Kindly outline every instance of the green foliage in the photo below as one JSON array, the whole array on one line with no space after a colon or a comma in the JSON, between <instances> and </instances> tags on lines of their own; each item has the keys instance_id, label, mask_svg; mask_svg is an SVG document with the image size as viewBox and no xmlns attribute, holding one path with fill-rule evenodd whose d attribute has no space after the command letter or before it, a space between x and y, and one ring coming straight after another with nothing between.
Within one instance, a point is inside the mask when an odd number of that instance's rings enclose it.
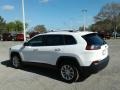
<instances>
[{"instance_id":1,"label":"green foliage","mask_svg":"<svg viewBox=\"0 0 120 90\"><path fill-rule=\"evenodd\" d=\"M21 21L17 20L15 22L15 31L19 31L17 32L23 31L23 23Z\"/></svg>"},{"instance_id":2,"label":"green foliage","mask_svg":"<svg viewBox=\"0 0 120 90\"><path fill-rule=\"evenodd\" d=\"M2 16L0 16L0 33L4 32L2 31L5 30L5 28L6 22Z\"/></svg>"},{"instance_id":3,"label":"green foliage","mask_svg":"<svg viewBox=\"0 0 120 90\"><path fill-rule=\"evenodd\" d=\"M23 32L23 22L19 20L12 21L7 23L6 22L3 17L0 16L0 34L6 32ZM34 27L34 31L41 33L48 31L47 30L45 26L43 25L38 25ZM27 29L28 26L28 23L25 24Z\"/></svg>"},{"instance_id":4,"label":"green foliage","mask_svg":"<svg viewBox=\"0 0 120 90\"><path fill-rule=\"evenodd\" d=\"M23 25L22 21L19 20L13 21L6 23L6 21L4 20L5 19L0 16L0 33L9 32L22 32L23 30ZM27 29L28 25L26 22L26 27Z\"/></svg>"},{"instance_id":5,"label":"green foliage","mask_svg":"<svg viewBox=\"0 0 120 90\"><path fill-rule=\"evenodd\" d=\"M17 32L22 32L23 30L23 23L21 21L17 20L16 21L7 23L6 26L8 32L16 31Z\"/></svg>"},{"instance_id":6,"label":"green foliage","mask_svg":"<svg viewBox=\"0 0 120 90\"><path fill-rule=\"evenodd\" d=\"M10 22L6 24L6 27L8 32L15 31L15 22Z\"/></svg>"}]
</instances>

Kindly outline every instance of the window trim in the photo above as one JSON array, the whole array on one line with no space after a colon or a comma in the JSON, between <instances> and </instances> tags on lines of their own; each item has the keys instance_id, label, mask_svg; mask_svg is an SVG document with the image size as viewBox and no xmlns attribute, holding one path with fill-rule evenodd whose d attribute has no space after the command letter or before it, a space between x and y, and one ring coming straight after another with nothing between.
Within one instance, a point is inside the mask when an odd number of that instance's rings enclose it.
<instances>
[{"instance_id":1,"label":"window trim","mask_svg":"<svg viewBox=\"0 0 120 90\"><path fill-rule=\"evenodd\" d=\"M76 45L77 44L77 40L75 39L73 35L63 34L48 34L44 35L39 35L34 37L28 41L28 46L37 47L42 47L40 46L32 46L30 43L31 40L37 37L42 37L43 42L44 41L42 46L63 46L72 45ZM61 39L63 42L63 44L59 45L47 45L47 40L48 36L59 36L63 38ZM69 36L73 38L75 42L74 44L66 44L65 37L65 36Z\"/></svg>"}]
</instances>

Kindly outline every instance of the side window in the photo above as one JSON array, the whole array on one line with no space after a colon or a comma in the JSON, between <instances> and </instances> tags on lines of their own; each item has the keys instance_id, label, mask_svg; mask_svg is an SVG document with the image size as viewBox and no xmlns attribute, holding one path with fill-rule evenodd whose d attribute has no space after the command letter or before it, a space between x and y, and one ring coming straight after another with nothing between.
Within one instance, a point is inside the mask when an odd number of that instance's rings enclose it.
<instances>
[{"instance_id":1,"label":"side window","mask_svg":"<svg viewBox=\"0 0 120 90\"><path fill-rule=\"evenodd\" d=\"M28 42L30 46L44 46L43 37L44 36L39 36L35 37L29 41Z\"/></svg>"},{"instance_id":2,"label":"side window","mask_svg":"<svg viewBox=\"0 0 120 90\"><path fill-rule=\"evenodd\" d=\"M53 46L64 45L64 43L63 36L61 35L47 35L46 38L46 46Z\"/></svg>"},{"instance_id":3,"label":"side window","mask_svg":"<svg viewBox=\"0 0 120 90\"><path fill-rule=\"evenodd\" d=\"M66 45L70 45L77 44L77 43L73 36L69 35L64 35L65 46Z\"/></svg>"}]
</instances>

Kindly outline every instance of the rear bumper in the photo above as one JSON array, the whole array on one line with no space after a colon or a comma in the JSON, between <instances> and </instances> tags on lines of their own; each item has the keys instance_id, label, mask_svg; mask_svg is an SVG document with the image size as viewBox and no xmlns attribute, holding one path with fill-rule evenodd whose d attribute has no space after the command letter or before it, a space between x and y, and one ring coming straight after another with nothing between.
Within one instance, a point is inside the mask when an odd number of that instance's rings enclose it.
<instances>
[{"instance_id":1,"label":"rear bumper","mask_svg":"<svg viewBox=\"0 0 120 90\"><path fill-rule=\"evenodd\" d=\"M106 58L102 60L97 63L93 63L88 67L81 67L81 70L85 72L96 73L101 70L105 68L108 64L109 60L109 56L106 57Z\"/></svg>"}]
</instances>

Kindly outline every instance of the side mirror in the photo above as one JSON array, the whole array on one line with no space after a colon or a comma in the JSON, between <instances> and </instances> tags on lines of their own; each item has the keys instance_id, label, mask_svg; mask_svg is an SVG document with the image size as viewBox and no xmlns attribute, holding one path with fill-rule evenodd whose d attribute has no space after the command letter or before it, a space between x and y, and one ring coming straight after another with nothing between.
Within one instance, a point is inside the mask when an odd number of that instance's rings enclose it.
<instances>
[{"instance_id":1,"label":"side mirror","mask_svg":"<svg viewBox=\"0 0 120 90\"><path fill-rule=\"evenodd\" d=\"M28 42L26 42L22 45L26 46L29 46Z\"/></svg>"}]
</instances>

